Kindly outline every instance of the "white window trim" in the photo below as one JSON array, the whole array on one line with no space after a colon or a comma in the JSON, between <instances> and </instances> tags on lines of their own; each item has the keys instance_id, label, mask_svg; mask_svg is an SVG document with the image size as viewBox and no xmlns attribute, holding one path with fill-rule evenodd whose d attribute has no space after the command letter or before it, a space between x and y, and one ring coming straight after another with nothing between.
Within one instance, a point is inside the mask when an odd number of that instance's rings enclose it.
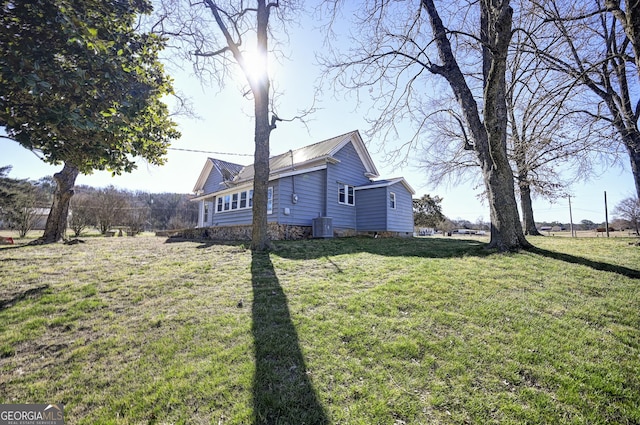
<instances>
[{"instance_id":1,"label":"white window trim","mask_svg":"<svg viewBox=\"0 0 640 425\"><path fill-rule=\"evenodd\" d=\"M390 208L392 209L396 209L397 203L397 198L395 192L390 192L390 201L391 203Z\"/></svg>"},{"instance_id":2,"label":"white window trim","mask_svg":"<svg viewBox=\"0 0 640 425\"><path fill-rule=\"evenodd\" d=\"M214 215L215 214L232 211L250 209L253 207L253 188L235 192L229 192L217 195L213 210ZM271 199L271 208L267 210L268 215L273 213L273 187L268 187L268 203ZM245 206L241 206L241 204L243 199L242 194L245 194Z\"/></svg>"},{"instance_id":3,"label":"white window trim","mask_svg":"<svg viewBox=\"0 0 640 425\"><path fill-rule=\"evenodd\" d=\"M338 183L338 204L342 205L355 206L355 186L341 183ZM349 189L350 189L353 200L353 202L349 204ZM341 194L341 190L344 190L344 202L340 200Z\"/></svg>"}]
</instances>

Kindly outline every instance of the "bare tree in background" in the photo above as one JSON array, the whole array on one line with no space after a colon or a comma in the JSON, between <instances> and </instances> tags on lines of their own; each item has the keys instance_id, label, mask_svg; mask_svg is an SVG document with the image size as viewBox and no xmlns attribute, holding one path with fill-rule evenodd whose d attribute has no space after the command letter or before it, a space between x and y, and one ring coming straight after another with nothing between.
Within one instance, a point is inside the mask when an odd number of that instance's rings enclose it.
<instances>
[{"instance_id":1,"label":"bare tree in background","mask_svg":"<svg viewBox=\"0 0 640 425\"><path fill-rule=\"evenodd\" d=\"M640 200L637 198L630 197L623 200L618 204L616 206L613 212L618 217L627 221L635 230L636 235L640 235Z\"/></svg>"},{"instance_id":2,"label":"bare tree in background","mask_svg":"<svg viewBox=\"0 0 640 425\"><path fill-rule=\"evenodd\" d=\"M271 247L267 231L267 187L269 175L269 140L271 131L276 128L276 122L281 120L273 111L267 63L267 57L274 52L269 46L269 38L276 24L285 25L285 11L297 8L294 1L221 1L207 0L187 3L179 0L165 0L162 4L159 21L155 25L152 31L171 36L192 61L199 75L209 77L222 86L228 80L233 78L234 68L241 71L248 86L243 95L253 97L255 125L254 134L255 150L254 157L253 220L251 249L261 251ZM271 19L275 13L278 19Z\"/></svg>"},{"instance_id":3,"label":"bare tree in background","mask_svg":"<svg viewBox=\"0 0 640 425\"><path fill-rule=\"evenodd\" d=\"M535 224L532 198L534 194L552 200L566 196L571 184L577 181L586 180L610 164L608 158L603 152L609 153L607 143L602 144L603 123L574 110L581 110L586 88L576 87L573 80L567 79L565 74L548 67L537 54L527 47L530 37L541 37L544 30L543 20L533 12L529 1L519 1L520 13L509 59L507 74L507 105L509 113L509 153L513 166L517 189L519 193L523 227L525 234L540 235ZM554 55L554 50L546 50L546 55ZM556 48L550 44L549 49Z\"/></svg>"},{"instance_id":4,"label":"bare tree in background","mask_svg":"<svg viewBox=\"0 0 640 425\"><path fill-rule=\"evenodd\" d=\"M75 237L79 237L84 230L91 226L95 226L96 222L96 215L93 203L92 196L85 192L79 191L71 198L70 205L70 212L69 227L73 230Z\"/></svg>"},{"instance_id":5,"label":"bare tree in background","mask_svg":"<svg viewBox=\"0 0 640 425\"><path fill-rule=\"evenodd\" d=\"M92 197L92 206L95 216L95 221L101 234L104 234L114 226L119 225L123 225L125 221L127 204L127 198L125 193L112 186L106 188L98 189Z\"/></svg>"},{"instance_id":6,"label":"bare tree in background","mask_svg":"<svg viewBox=\"0 0 640 425\"><path fill-rule=\"evenodd\" d=\"M637 4L612 0L599 0L591 2L574 2L563 0L545 0L533 2L538 6L537 13L547 21L539 36L532 37L531 47L545 60L549 67L568 76L578 85L588 88L592 92L591 100L583 102L582 113L608 124L617 132L617 137L627 149L638 198L640 195L640 131L638 124L640 113L640 30L640 9ZM611 140L612 145L619 142Z\"/></svg>"},{"instance_id":7,"label":"bare tree in background","mask_svg":"<svg viewBox=\"0 0 640 425\"><path fill-rule=\"evenodd\" d=\"M506 64L512 33L513 10L508 1L485 0L475 3L459 3L436 6L433 0L423 0L412 8L405 3L399 4L387 1L362 4L358 12L360 31L356 46L350 51L328 60L327 65L338 74L337 84L356 89L368 88L382 105L378 127L395 130L394 120L411 116L419 123L426 114L422 109L421 96L427 96L427 81L422 74L431 74L442 77L453 92L468 136L463 142L462 149L473 151L480 166L490 209L491 225L491 239L488 247L503 251L511 251L531 246L522 232L515 196L513 175L507 154ZM440 11L446 12L447 23L441 18ZM420 129L418 125L413 141L418 139Z\"/></svg>"}]
</instances>

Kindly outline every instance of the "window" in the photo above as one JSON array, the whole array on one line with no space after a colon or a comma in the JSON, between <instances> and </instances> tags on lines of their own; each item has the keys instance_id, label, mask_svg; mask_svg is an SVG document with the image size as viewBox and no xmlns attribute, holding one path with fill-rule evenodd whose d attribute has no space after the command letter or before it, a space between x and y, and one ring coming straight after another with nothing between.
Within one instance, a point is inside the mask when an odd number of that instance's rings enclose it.
<instances>
[{"instance_id":1,"label":"window","mask_svg":"<svg viewBox=\"0 0 640 425\"><path fill-rule=\"evenodd\" d=\"M389 207L392 209L396 209L396 194L392 192L390 192L389 203Z\"/></svg>"},{"instance_id":2,"label":"window","mask_svg":"<svg viewBox=\"0 0 640 425\"><path fill-rule=\"evenodd\" d=\"M233 210L238 209L238 201L239 193L234 193L232 196L231 209Z\"/></svg>"},{"instance_id":3,"label":"window","mask_svg":"<svg viewBox=\"0 0 640 425\"><path fill-rule=\"evenodd\" d=\"M203 221L204 224L208 223L209 219L209 204L208 202L204 202Z\"/></svg>"},{"instance_id":4,"label":"window","mask_svg":"<svg viewBox=\"0 0 640 425\"><path fill-rule=\"evenodd\" d=\"M267 214L272 214L273 210L273 188L271 187L268 188L267 207Z\"/></svg>"},{"instance_id":5,"label":"window","mask_svg":"<svg viewBox=\"0 0 640 425\"><path fill-rule=\"evenodd\" d=\"M253 190L248 190L239 192L218 196L215 205L215 212L218 213L225 211L230 211L234 210L252 208L253 204ZM272 214L273 200L273 187L268 187L268 214ZM206 212L206 217L209 217L210 212ZM213 207L212 203L209 208Z\"/></svg>"},{"instance_id":6,"label":"window","mask_svg":"<svg viewBox=\"0 0 640 425\"><path fill-rule=\"evenodd\" d=\"M353 205L355 204L354 187L349 185L343 184L339 184L339 199L338 201L340 204Z\"/></svg>"}]
</instances>

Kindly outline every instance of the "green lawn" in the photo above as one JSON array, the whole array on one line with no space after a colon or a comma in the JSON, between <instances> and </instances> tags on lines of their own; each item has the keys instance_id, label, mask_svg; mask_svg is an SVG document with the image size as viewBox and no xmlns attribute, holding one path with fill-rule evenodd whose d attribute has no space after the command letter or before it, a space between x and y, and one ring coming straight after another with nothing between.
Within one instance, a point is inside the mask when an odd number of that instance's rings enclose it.
<instances>
[{"instance_id":1,"label":"green lawn","mask_svg":"<svg viewBox=\"0 0 640 425\"><path fill-rule=\"evenodd\" d=\"M625 238L530 238L537 250L503 255L485 251L483 240L446 238L386 239L364 238L278 242L272 254L253 254L242 245L176 241L152 237L88 238L83 245L0 246L0 403L63 403L68 424L450 424L461 423L640 424L640 249Z\"/></svg>"}]
</instances>

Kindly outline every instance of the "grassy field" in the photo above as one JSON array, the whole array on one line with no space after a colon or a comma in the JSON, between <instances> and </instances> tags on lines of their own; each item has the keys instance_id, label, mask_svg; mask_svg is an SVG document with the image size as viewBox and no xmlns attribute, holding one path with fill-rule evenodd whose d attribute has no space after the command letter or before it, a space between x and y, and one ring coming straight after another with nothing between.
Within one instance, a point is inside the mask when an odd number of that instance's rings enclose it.
<instances>
[{"instance_id":1,"label":"grassy field","mask_svg":"<svg viewBox=\"0 0 640 425\"><path fill-rule=\"evenodd\" d=\"M485 250L483 240L454 238L376 239L365 238L280 242L272 254L253 254L242 245L176 241L153 237L93 238L76 245L0 246L0 403L63 403L68 424L457 424L469 423L490 424L640 424L640 249L625 238L531 238L536 250L500 256Z\"/></svg>"}]
</instances>

